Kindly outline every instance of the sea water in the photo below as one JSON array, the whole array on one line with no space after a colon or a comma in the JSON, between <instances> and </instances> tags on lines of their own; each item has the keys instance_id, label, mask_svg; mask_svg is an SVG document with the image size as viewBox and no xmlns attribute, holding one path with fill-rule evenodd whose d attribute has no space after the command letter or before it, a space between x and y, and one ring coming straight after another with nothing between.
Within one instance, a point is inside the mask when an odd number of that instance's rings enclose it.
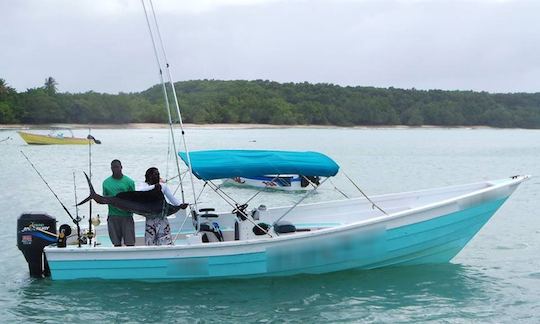
<instances>
[{"instance_id":1,"label":"sea water","mask_svg":"<svg viewBox=\"0 0 540 324\"><path fill-rule=\"evenodd\" d=\"M28 321L33 322L83 321L114 322L428 322L466 323L471 322L539 322L540 308L540 130L457 129L313 128L242 129L187 128L187 139L190 150L215 149L246 149L313 150L322 152L334 158L341 167L342 176L335 177L305 200L310 202L361 196L358 191L343 174L347 175L368 195L406 191L509 177L518 173L536 176L521 185L505 204L457 257L447 264L391 268L367 271L350 271L327 274L264 279L153 283L128 281L95 281L56 282L29 278L27 265L16 245L16 222L19 215L28 211L43 211L57 218L60 223L69 223L69 218L56 199L20 152L26 154L62 202L75 214L74 201L86 198L88 188L82 172L88 172L90 152L93 185L100 191L101 183L110 173L111 159L121 159L125 174L142 184L147 167L157 166L164 177L174 177L177 173L167 129L97 129L91 133L104 144L89 146L28 146L11 130L0 131L0 138L13 137L0 145L0 322ZM266 191L254 197L249 206L269 206L290 205L302 198L302 193ZM199 207L214 207L219 210L231 210L230 206L205 190L199 197ZM258 191L224 186L225 191L241 203L251 198ZM194 199L188 175L183 177L183 193L187 201ZM170 183L179 198L183 194L177 178ZM94 205L94 214L106 215L106 207ZM87 223L88 208L84 205L78 212ZM195 190L198 197L203 185L197 183ZM80 129L75 135L85 136L88 132Z\"/></svg>"}]
</instances>

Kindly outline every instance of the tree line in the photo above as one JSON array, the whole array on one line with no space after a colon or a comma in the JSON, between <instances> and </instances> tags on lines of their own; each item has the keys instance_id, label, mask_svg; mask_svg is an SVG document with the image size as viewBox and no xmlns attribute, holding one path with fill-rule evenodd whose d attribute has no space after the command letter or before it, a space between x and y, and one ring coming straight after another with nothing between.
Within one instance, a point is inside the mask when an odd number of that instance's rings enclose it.
<instances>
[{"instance_id":1,"label":"tree line","mask_svg":"<svg viewBox=\"0 0 540 324\"><path fill-rule=\"evenodd\" d=\"M429 90L340 86L332 84L282 83L263 80L245 81L194 80L175 83L184 123L245 123L295 125L331 125L344 126L367 125L398 125L479 126L533 128L540 128L540 93L523 93L493 94L485 92ZM136 93L105 94L91 91L83 93L61 93L57 91L57 82L50 76L45 81L43 86L17 92L4 79L0 79L0 124L94 123L98 124L151 123L164 123L168 121L161 85L156 85L144 91Z\"/></svg>"}]
</instances>

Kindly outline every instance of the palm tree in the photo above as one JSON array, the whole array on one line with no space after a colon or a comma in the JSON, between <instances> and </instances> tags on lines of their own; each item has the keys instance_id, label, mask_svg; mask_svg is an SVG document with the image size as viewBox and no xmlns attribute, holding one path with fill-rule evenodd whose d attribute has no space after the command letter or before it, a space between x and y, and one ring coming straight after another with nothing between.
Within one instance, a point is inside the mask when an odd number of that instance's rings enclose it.
<instances>
[{"instance_id":1,"label":"palm tree","mask_svg":"<svg viewBox=\"0 0 540 324\"><path fill-rule=\"evenodd\" d=\"M59 85L53 77L49 77L45 79L44 87L46 91L49 95L55 95L57 90L56 86Z\"/></svg>"},{"instance_id":2,"label":"palm tree","mask_svg":"<svg viewBox=\"0 0 540 324\"><path fill-rule=\"evenodd\" d=\"M5 80L0 78L0 99L5 99L9 94L14 93L15 93L15 89L9 86Z\"/></svg>"}]
</instances>

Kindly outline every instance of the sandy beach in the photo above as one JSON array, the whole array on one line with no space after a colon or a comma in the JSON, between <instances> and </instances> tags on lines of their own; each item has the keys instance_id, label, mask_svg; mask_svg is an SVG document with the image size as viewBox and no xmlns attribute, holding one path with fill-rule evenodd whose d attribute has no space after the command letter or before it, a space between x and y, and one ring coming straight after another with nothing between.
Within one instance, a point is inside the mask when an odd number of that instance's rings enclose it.
<instances>
[{"instance_id":1,"label":"sandy beach","mask_svg":"<svg viewBox=\"0 0 540 324\"><path fill-rule=\"evenodd\" d=\"M168 128L170 124L162 123L131 123L127 124L51 124L0 124L0 129L37 129L58 128L81 129L86 129L90 128L95 129L157 129ZM279 125L257 124L189 124L185 123L183 127L190 128L216 128L225 129L229 128L240 129L263 128L290 128L294 127L303 128L323 128L338 127L336 126L310 125ZM174 124L174 127L178 127L178 124Z\"/></svg>"},{"instance_id":2,"label":"sandy beach","mask_svg":"<svg viewBox=\"0 0 540 324\"><path fill-rule=\"evenodd\" d=\"M323 125L281 125L259 124L189 124L184 124L184 128L198 128L203 129L207 128L218 129L269 129L292 128L326 129L331 128L343 128L366 129L394 129L425 128L480 129L489 129L494 127L484 126L436 126L432 125L414 126L397 125L347 126ZM168 128L170 124L150 123L131 123L129 124L41 124L36 125L32 124L0 124L0 129L47 129L51 128L86 129L90 128L93 129L159 129ZM178 128L178 123L173 126Z\"/></svg>"}]
</instances>

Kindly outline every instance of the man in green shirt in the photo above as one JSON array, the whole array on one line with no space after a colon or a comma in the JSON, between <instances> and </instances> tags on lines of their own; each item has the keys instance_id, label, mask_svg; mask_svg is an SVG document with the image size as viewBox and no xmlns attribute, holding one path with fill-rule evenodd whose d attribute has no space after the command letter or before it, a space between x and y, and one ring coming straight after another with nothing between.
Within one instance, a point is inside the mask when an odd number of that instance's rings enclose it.
<instances>
[{"instance_id":1,"label":"man in green shirt","mask_svg":"<svg viewBox=\"0 0 540 324\"><path fill-rule=\"evenodd\" d=\"M134 222L132 213L114 207L110 205L108 207L108 230L110 239L114 246L122 246L122 240L125 246L135 246L135 233ZM112 175L103 181L103 196L116 196L119 192L135 191L135 185L133 180L127 176L123 175L121 162L115 159L111 163Z\"/></svg>"}]
</instances>

